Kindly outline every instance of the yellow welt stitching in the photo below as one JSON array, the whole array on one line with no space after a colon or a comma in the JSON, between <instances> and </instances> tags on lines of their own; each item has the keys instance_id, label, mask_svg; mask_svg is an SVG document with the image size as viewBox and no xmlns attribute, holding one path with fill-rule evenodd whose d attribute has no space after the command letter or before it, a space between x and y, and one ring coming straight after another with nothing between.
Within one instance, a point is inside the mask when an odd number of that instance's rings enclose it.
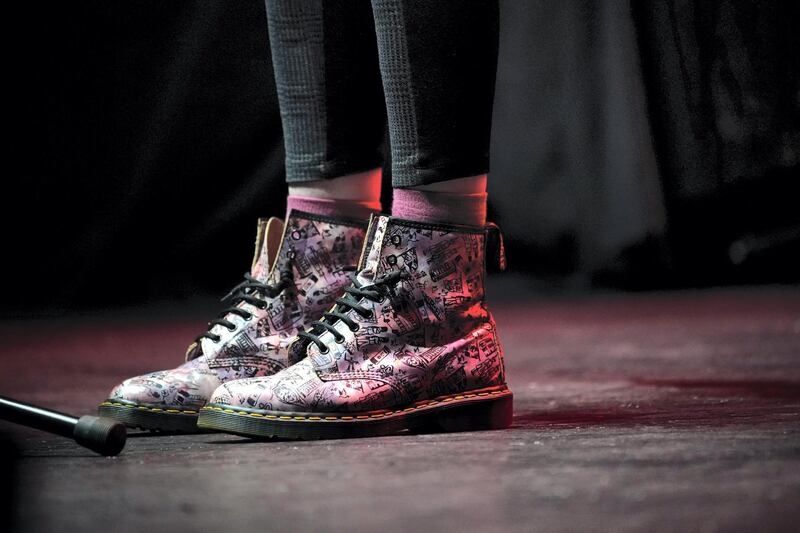
<instances>
[{"instance_id":1,"label":"yellow welt stitching","mask_svg":"<svg viewBox=\"0 0 800 533\"><path fill-rule=\"evenodd\" d=\"M156 408L141 406L118 403L119 402L104 402L99 405L104 406L114 406L151 412L183 413L190 414L196 414L198 411L188 410L170 409Z\"/></svg>"},{"instance_id":2,"label":"yellow welt stitching","mask_svg":"<svg viewBox=\"0 0 800 533\"><path fill-rule=\"evenodd\" d=\"M281 416L239 411L238 414L256 417L263 417L269 419L294 420L325 420L329 421L342 420L361 420L373 418L380 418L404 412L408 412L443 403L469 398L503 394L507 393L507 389L494 391L475 393L467 393L440 398L436 400L423 401L412 407L368 415L327 416L323 417L315 416ZM203 407L202 410L213 410L231 413L235 413L235 410L223 409L216 407ZM109 405L108 401L100 405ZM189 413L195 412L193 411L182 411ZM182 412L180 411L172 410L172 412ZM153 408L152 410L161 410Z\"/></svg>"}]
</instances>

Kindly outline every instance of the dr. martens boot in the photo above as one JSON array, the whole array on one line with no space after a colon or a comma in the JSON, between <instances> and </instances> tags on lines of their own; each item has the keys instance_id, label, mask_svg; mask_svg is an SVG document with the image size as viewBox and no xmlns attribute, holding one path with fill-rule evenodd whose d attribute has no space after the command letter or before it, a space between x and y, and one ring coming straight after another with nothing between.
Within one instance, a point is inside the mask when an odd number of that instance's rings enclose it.
<instances>
[{"instance_id":1,"label":"dr. martens boot","mask_svg":"<svg viewBox=\"0 0 800 533\"><path fill-rule=\"evenodd\" d=\"M289 365L288 346L298 332L319 318L343 294L362 249L366 224L291 211L285 226L276 218L259 221L255 255L250 273L223 300L230 304L188 348L185 362L175 369L155 372L131 378L116 386L99 408L99 414L123 421L130 426L154 430L194 432L199 411L216 388L229 380L271 375Z\"/></svg>"},{"instance_id":2,"label":"dr. martens boot","mask_svg":"<svg viewBox=\"0 0 800 533\"><path fill-rule=\"evenodd\" d=\"M450 431L507 428L512 421L512 394L505 381L503 356L494 321L484 302L485 258L489 236L495 234L496 226L472 227L419 223L384 216L372 217L358 271L343 297L290 346L290 360L300 362L272 376L229 381L218 388L200 414L199 427L251 436L313 439L385 435L407 430L441 430ZM502 265L502 245L497 254Z\"/></svg>"}]
</instances>

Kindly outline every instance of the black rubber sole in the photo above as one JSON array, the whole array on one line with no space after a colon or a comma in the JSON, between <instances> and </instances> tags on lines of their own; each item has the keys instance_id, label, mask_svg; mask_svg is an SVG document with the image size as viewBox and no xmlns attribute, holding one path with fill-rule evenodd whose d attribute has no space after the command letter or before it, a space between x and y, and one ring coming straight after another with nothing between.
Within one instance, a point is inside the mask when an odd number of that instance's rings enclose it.
<instances>
[{"instance_id":1,"label":"black rubber sole","mask_svg":"<svg viewBox=\"0 0 800 533\"><path fill-rule=\"evenodd\" d=\"M198 433L202 431L197 427L199 411L187 409L171 409L155 406L150 406L109 399L99 405L98 410L99 415L117 420L129 427L153 431L175 433Z\"/></svg>"},{"instance_id":2,"label":"black rubber sole","mask_svg":"<svg viewBox=\"0 0 800 533\"><path fill-rule=\"evenodd\" d=\"M368 437L391 435L405 431L420 432L447 432L504 429L511 425L513 417L513 395L509 389L496 387L446 396L391 411L356 413L291 413L240 408L221 404L210 404L202 408L198 422L198 428L236 434L251 437L311 440Z\"/></svg>"}]
</instances>

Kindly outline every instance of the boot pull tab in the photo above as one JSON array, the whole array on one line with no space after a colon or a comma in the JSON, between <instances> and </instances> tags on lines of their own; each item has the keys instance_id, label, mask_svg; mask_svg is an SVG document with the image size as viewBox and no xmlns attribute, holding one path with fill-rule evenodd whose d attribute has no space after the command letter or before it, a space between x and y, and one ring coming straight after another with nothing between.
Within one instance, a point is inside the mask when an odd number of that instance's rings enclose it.
<instances>
[{"instance_id":1,"label":"boot pull tab","mask_svg":"<svg viewBox=\"0 0 800 533\"><path fill-rule=\"evenodd\" d=\"M490 222L485 225L487 236L487 240L486 244L487 248L487 258L492 256L492 261L486 263L494 271L505 271L506 267L506 261L504 241L501 229L494 223Z\"/></svg>"}]
</instances>

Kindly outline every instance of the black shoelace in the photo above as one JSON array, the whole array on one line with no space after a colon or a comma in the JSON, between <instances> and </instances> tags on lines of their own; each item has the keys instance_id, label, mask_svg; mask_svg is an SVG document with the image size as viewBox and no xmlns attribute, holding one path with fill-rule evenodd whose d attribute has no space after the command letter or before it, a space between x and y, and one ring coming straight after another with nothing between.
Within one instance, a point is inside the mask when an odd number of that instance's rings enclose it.
<instances>
[{"instance_id":1,"label":"black shoelace","mask_svg":"<svg viewBox=\"0 0 800 533\"><path fill-rule=\"evenodd\" d=\"M344 342L345 338L335 327L335 322L340 321L347 325L352 332L360 330L360 324L345 313L351 309L367 321L374 317L373 311L362 306L358 302L363 298L379 304L393 291L394 285L401 280L408 279L409 275L405 270L398 270L385 275L368 284L361 285L355 274L351 274L352 284L344 289L346 295L336 300L336 306L332 311L324 313L321 320L312 322L310 330L298 333L298 337L311 341L319 348L320 352L324 354L329 352L329 348L320 337L326 330L334 336L335 342L340 343Z\"/></svg>"},{"instance_id":2,"label":"black shoelace","mask_svg":"<svg viewBox=\"0 0 800 533\"><path fill-rule=\"evenodd\" d=\"M216 325L222 326L233 332L237 325L226 319L226 315L233 314L248 320L252 318L252 314L237 306L243 302L249 303L259 309L265 309L267 305L266 301L256 296L260 294L270 298L276 297L294 278L291 270L281 271L279 282L272 284L263 283L246 272L244 276L245 280L236 286L225 296L220 301L225 302L231 302L231 306L223 310L218 317L208 322L208 330L196 338L197 343L203 338L209 338L215 343L219 342L221 337L211 331Z\"/></svg>"}]
</instances>

